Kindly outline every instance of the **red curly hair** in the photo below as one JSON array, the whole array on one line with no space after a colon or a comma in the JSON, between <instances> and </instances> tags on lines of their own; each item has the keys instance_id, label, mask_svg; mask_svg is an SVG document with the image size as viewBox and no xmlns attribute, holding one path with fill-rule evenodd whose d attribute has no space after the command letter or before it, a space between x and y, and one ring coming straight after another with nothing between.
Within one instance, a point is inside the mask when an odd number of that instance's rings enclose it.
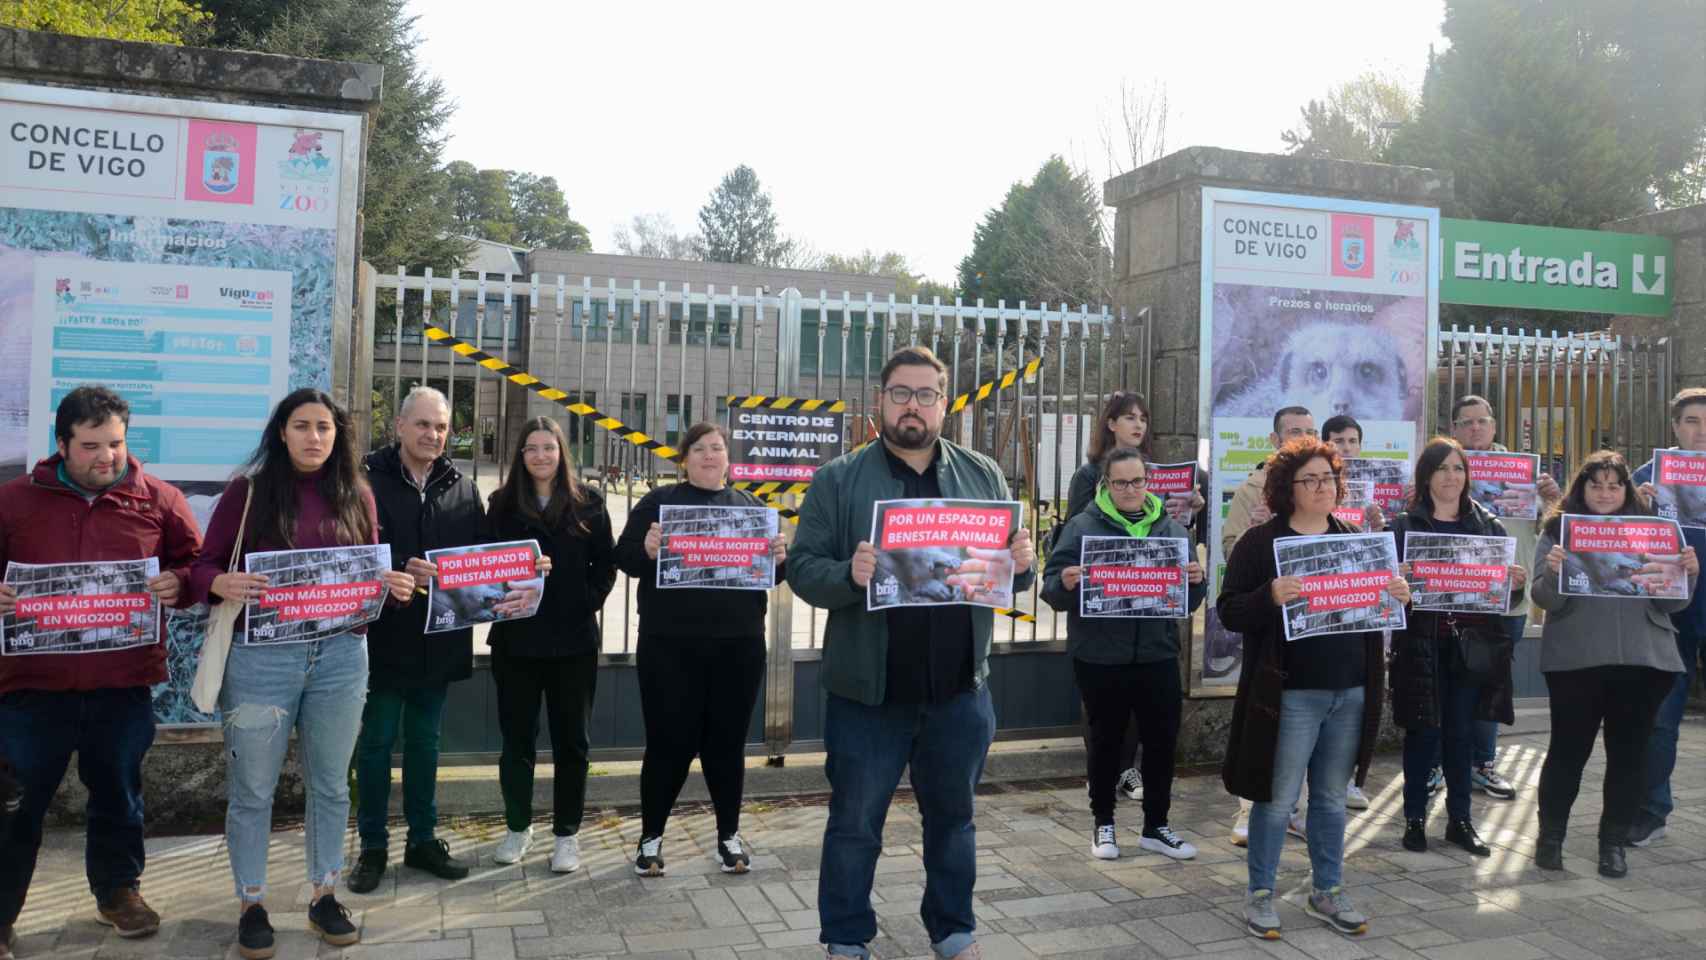
<instances>
[{"instance_id":1,"label":"red curly hair","mask_svg":"<svg viewBox=\"0 0 1706 960\"><path fill-rule=\"evenodd\" d=\"M1288 517L1295 511L1294 488L1293 481L1297 472L1312 460L1319 457L1326 460L1335 477L1336 503L1343 501L1346 491L1342 459L1333 445L1317 437L1300 437L1284 444L1266 462L1263 495L1265 503L1276 516Z\"/></svg>"}]
</instances>

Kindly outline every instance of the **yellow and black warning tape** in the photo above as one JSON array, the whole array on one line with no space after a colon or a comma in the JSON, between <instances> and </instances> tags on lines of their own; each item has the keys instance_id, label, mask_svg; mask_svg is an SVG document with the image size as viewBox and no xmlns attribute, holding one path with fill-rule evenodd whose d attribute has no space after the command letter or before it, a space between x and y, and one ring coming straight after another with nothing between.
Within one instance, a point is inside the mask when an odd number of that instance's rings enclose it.
<instances>
[{"instance_id":1,"label":"yellow and black warning tape","mask_svg":"<svg viewBox=\"0 0 1706 960\"><path fill-rule=\"evenodd\" d=\"M751 395L747 396L729 395L726 399L729 408L795 410L806 412L819 411L831 413L840 413L846 410L846 402L839 400L831 401L783 396Z\"/></svg>"},{"instance_id":2,"label":"yellow and black warning tape","mask_svg":"<svg viewBox=\"0 0 1706 960\"><path fill-rule=\"evenodd\" d=\"M530 373L484 351L441 328L427 325L424 332L430 341L444 346L517 385L524 388L632 444L673 462L680 452L661 442L590 405L569 399L569 394L545 383ZM730 397L730 406L740 399L743 406L842 412L846 407L842 401L828 402L812 398L760 397ZM788 522L798 524L799 513L778 501L779 493L802 494L810 484L748 483L733 484L738 489L751 489ZM978 400L984 399L995 389L1005 389L1013 384L1019 371L1010 371L1000 379L999 386L992 380L974 391ZM1034 616L1019 610L996 608L996 613L1021 622L1034 622ZM1026 366L1023 377L1032 379L1040 365L1040 356ZM957 398L950 412L958 412L973 394L969 393Z\"/></svg>"},{"instance_id":3,"label":"yellow and black warning tape","mask_svg":"<svg viewBox=\"0 0 1706 960\"><path fill-rule=\"evenodd\" d=\"M948 410L950 414L959 413L969 402L986 400L993 391L1009 389L1022 376L1025 382L1034 382L1043 358L1040 354L1027 363L1022 372L1018 369L1010 370L997 380L988 381L969 392L956 397Z\"/></svg>"},{"instance_id":4,"label":"yellow and black warning tape","mask_svg":"<svg viewBox=\"0 0 1706 960\"><path fill-rule=\"evenodd\" d=\"M736 489L745 491L762 498L784 495L801 495L809 488L809 482L784 483L775 481L739 481L730 485Z\"/></svg>"},{"instance_id":5,"label":"yellow and black warning tape","mask_svg":"<svg viewBox=\"0 0 1706 960\"><path fill-rule=\"evenodd\" d=\"M427 326L424 333L430 340L445 346L515 384L527 389L577 415L591 420L594 425L613 433L628 443L672 461L680 454L676 449L583 402L571 401L566 392L546 384L531 374L483 351L440 328Z\"/></svg>"}]
</instances>

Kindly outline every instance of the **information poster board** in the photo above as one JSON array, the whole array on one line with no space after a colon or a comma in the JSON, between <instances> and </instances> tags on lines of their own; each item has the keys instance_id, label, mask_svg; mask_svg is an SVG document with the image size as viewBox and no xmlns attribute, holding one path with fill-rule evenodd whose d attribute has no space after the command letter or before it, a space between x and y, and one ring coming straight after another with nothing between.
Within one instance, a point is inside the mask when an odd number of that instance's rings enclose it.
<instances>
[{"instance_id":1,"label":"information poster board","mask_svg":"<svg viewBox=\"0 0 1706 960\"><path fill-rule=\"evenodd\" d=\"M101 383L120 392L131 403L130 448L153 475L180 486L204 526L237 463L253 449L272 404L296 387L334 388L333 344L352 297L363 116L190 100L0 82L0 353L9 363L0 383L0 482L20 475L54 450L53 411L65 393L82 383ZM208 722L189 701L204 610L168 617L168 682L155 689L156 718L163 724Z\"/></svg>"},{"instance_id":2,"label":"information poster board","mask_svg":"<svg viewBox=\"0 0 1706 960\"><path fill-rule=\"evenodd\" d=\"M1241 639L1221 628L1212 606L1226 559L1222 534L1228 504L1241 485L1271 454L1272 415L1283 406L1301 406L1311 411L1318 430L1333 414L1348 413L1362 424L1364 457L1412 462L1420 446L1437 342L1439 217L1433 208L1211 188L1203 188L1201 322L1199 436L1210 439L1209 545L1211 580L1202 656L1195 665L1194 686L1235 689L1241 670Z\"/></svg>"}]
</instances>

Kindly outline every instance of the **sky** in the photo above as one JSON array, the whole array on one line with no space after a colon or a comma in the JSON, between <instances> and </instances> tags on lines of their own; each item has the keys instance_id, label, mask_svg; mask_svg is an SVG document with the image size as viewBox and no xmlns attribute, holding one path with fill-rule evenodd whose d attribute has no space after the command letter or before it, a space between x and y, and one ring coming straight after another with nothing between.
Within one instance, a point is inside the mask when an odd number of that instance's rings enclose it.
<instances>
[{"instance_id":1,"label":"sky","mask_svg":"<svg viewBox=\"0 0 1706 960\"><path fill-rule=\"evenodd\" d=\"M1104 180L1109 170L1101 127L1118 119L1122 84L1147 92L1163 85L1170 108L1168 152L1194 144L1276 153L1304 103L1369 69L1383 71L1419 89L1430 44L1442 49L1443 0L1377 3L1360 0L1211 0L1207 2L891 3L645 2L565 3L560 0L506 0L480 16L461 0L414 0L423 67L442 78L457 106L444 159L554 176L599 252L614 252L613 230L637 214L664 213L684 234L723 175L742 162L755 168L785 232L826 253L897 250L927 277L950 283L983 215L1055 153Z\"/></svg>"}]
</instances>

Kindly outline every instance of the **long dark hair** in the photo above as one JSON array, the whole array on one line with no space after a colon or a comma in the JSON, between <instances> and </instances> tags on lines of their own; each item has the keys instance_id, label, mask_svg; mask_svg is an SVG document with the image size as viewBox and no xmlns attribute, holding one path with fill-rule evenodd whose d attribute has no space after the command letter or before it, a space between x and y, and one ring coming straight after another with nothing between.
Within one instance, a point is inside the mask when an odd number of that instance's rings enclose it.
<instances>
[{"instance_id":1,"label":"long dark hair","mask_svg":"<svg viewBox=\"0 0 1706 960\"><path fill-rule=\"evenodd\" d=\"M278 402L264 430L259 444L243 466L254 490L244 549L264 543L295 547L299 509L296 493L297 474L282 435L296 409L308 404L321 404L331 412L336 432L328 458L321 469L317 487L328 508L327 530L321 530L341 545L370 544L374 535L374 521L367 504L367 482L358 465L353 424L347 411L327 394L312 388L300 388Z\"/></svg>"},{"instance_id":2,"label":"long dark hair","mask_svg":"<svg viewBox=\"0 0 1706 960\"><path fill-rule=\"evenodd\" d=\"M1566 494L1548 513L1545 520L1544 532L1556 542L1560 542L1561 521L1564 514L1592 514L1585 501L1585 490L1588 483L1602 473L1613 472L1624 486L1625 500L1616 513L1628 515L1651 515L1652 511L1644 506L1637 495L1628 466L1621 454L1611 450L1601 450L1593 453L1586 459L1571 482Z\"/></svg>"},{"instance_id":3,"label":"long dark hair","mask_svg":"<svg viewBox=\"0 0 1706 960\"><path fill-rule=\"evenodd\" d=\"M1446 436L1436 436L1428 442L1418 457L1414 473L1412 506L1420 506L1431 519L1435 509L1429 486L1432 475L1440 469L1451 454L1456 453L1465 467L1465 482L1457 504L1459 520L1465 520L1473 510L1473 501L1469 494L1470 480L1470 464L1461 444L1454 438Z\"/></svg>"},{"instance_id":4,"label":"long dark hair","mask_svg":"<svg viewBox=\"0 0 1706 960\"><path fill-rule=\"evenodd\" d=\"M556 421L547 417L536 417L524 423L519 433L507 479L491 496L490 509L493 516L517 516L538 521L548 530L562 529L565 515L572 516L589 501L586 489L579 481L565 433ZM531 434L542 431L549 433L556 442L560 454L550 498L542 509L538 504L531 475L526 468L524 451ZM585 519L576 517L573 532L584 535L592 530Z\"/></svg>"},{"instance_id":5,"label":"long dark hair","mask_svg":"<svg viewBox=\"0 0 1706 960\"><path fill-rule=\"evenodd\" d=\"M1107 422L1118 418L1135 409L1145 420L1144 435L1137 448L1146 461L1153 459L1153 424L1149 406L1142 394L1136 392L1116 391L1108 397L1103 407L1090 441L1088 456L1091 463L1099 463L1115 446L1115 437Z\"/></svg>"}]
</instances>

